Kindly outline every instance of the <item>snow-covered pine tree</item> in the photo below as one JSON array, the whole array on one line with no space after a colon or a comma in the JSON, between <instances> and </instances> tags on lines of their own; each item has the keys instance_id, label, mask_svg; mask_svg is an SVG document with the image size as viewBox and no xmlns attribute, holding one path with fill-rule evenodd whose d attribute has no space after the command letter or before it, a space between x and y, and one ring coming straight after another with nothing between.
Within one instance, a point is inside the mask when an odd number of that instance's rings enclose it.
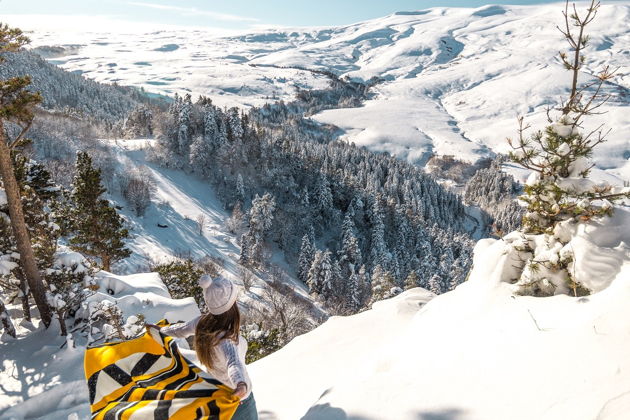
<instances>
[{"instance_id":1,"label":"snow-covered pine tree","mask_svg":"<svg viewBox=\"0 0 630 420\"><path fill-rule=\"evenodd\" d=\"M256 266L262 262L262 252L265 234L271 228L273 221L273 212L275 209L275 199L271 194L266 193L261 197L256 195L252 202L252 207L249 213L249 231L242 237L242 242L241 263Z\"/></svg>"},{"instance_id":2,"label":"snow-covered pine tree","mask_svg":"<svg viewBox=\"0 0 630 420\"><path fill-rule=\"evenodd\" d=\"M300 252L298 260L298 268L297 272L299 280L307 284L308 275L314 259L316 251L315 246L312 242L310 237L308 233L303 236L302 241Z\"/></svg>"},{"instance_id":3,"label":"snow-covered pine tree","mask_svg":"<svg viewBox=\"0 0 630 420\"><path fill-rule=\"evenodd\" d=\"M370 263L372 267L380 266L382 270L389 265L389 255L385 238L384 214L380 202L380 197L375 197L369 215L371 231L370 252Z\"/></svg>"},{"instance_id":4,"label":"snow-covered pine tree","mask_svg":"<svg viewBox=\"0 0 630 420\"><path fill-rule=\"evenodd\" d=\"M389 298L394 296L403 290L396 286L394 277L390 272L386 271L378 264L373 271L371 281L371 292L370 305L377 301Z\"/></svg>"},{"instance_id":5,"label":"snow-covered pine tree","mask_svg":"<svg viewBox=\"0 0 630 420\"><path fill-rule=\"evenodd\" d=\"M330 277L324 284L323 296L328 300L332 300L343 301L343 296L345 296L347 287L347 277L342 277L341 270L338 260L333 257L332 252L330 257L332 261L331 268Z\"/></svg>"},{"instance_id":6,"label":"snow-covered pine tree","mask_svg":"<svg viewBox=\"0 0 630 420\"><path fill-rule=\"evenodd\" d=\"M354 211L348 211L345 217L342 225L341 244L341 248L338 252L338 260L340 267L342 277L348 279L356 272L362 263L362 256L358 241L355 234L354 215Z\"/></svg>"},{"instance_id":7,"label":"snow-covered pine tree","mask_svg":"<svg viewBox=\"0 0 630 420\"><path fill-rule=\"evenodd\" d=\"M520 116L517 140L507 139L514 151L510 153L511 160L532 172L525 186L523 195L518 198L527 206L521 231L510 234L504 239L513 244L516 259L523 262L517 278L511 279L516 285L517 293L544 296L562 293L578 296L591 293L576 277L573 269L574 255L569 243L577 224L599 217L612 215L615 202L630 197L630 188L616 187L603 183L598 183L588 178L592 164L589 160L595 147L606 140L601 126L589 132L583 129L584 117L594 114L610 97L602 93L602 86L614 76L607 65L591 82L578 86L578 77L585 61L584 50L588 44L588 37L585 33L586 26L592 22L598 11L600 3L592 0L586 11L581 14L576 11L570 12L567 0L564 12L564 29L559 28L570 49L570 53L560 52L560 58L566 69L571 72L571 87L568 97L555 112L559 114L553 122L550 111L549 125L542 131L538 131L527 137L524 133L529 127Z\"/></svg>"},{"instance_id":8,"label":"snow-covered pine tree","mask_svg":"<svg viewBox=\"0 0 630 420\"><path fill-rule=\"evenodd\" d=\"M140 105L130 112L123 125L123 133L126 138L142 138L140 137L148 138L153 136L153 114L150 108L145 105Z\"/></svg>"},{"instance_id":9,"label":"snow-covered pine tree","mask_svg":"<svg viewBox=\"0 0 630 420\"><path fill-rule=\"evenodd\" d=\"M406 290L412 288L418 287L419 283L419 279L418 275L415 271L411 271L404 281L404 289Z\"/></svg>"},{"instance_id":10,"label":"snow-covered pine tree","mask_svg":"<svg viewBox=\"0 0 630 420\"><path fill-rule=\"evenodd\" d=\"M69 242L72 248L90 257L98 257L104 270L110 271L111 264L127 257L132 253L125 247L124 240L130 236L127 229L123 227L123 221L109 201L100 197L107 191L101 184L101 171L93 167L91 156L84 152L77 153L76 171L71 198L74 207L71 212L72 222L72 231Z\"/></svg>"},{"instance_id":11,"label":"snow-covered pine tree","mask_svg":"<svg viewBox=\"0 0 630 420\"><path fill-rule=\"evenodd\" d=\"M243 178L241 174L239 173L237 177L237 179L235 189L235 202L239 203L244 206L245 200L245 188Z\"/></svg>"},{"instance_id":12,"label":"snow-covered pine tree","mask_svg":"<svg viewBox=\"0 0 630 420\"><path fill-rule=\"evenodd\" d=\"M190 93L186 94L182 102L177 119L177 151L180 156L187 156L189 155L191 139L191 122L193 107Z\"/></svg>"},{"instance_id":13,"label":"snow-covered pine tree","mask_svg":"<svg viewBox=\"0 0 630 420\"><path fill-rule=\"evenodd\" d=\"M324 274L325 268L323 268L325 263L329 264L331 261L324 262L324 252L317 250L314 255L313 260L308 272L307 279L306 283L309 289L309 292L313 294L320 294L323 288L324 278Z\"/></svg>"},{"instance_id":14,"label":"snow-covered pine tree","mask_svg":"<svg viewBox=\"0 0 630 420\"><path fill-rule=\"evenodd\" d=\"M333 197L328 179L322 171L316 185L314 193L318 220L322 223L327 226L332 222L331 217L333 213Z\"/></svg>"},{"instance_id":15,"label":"snow-covered pine tree","mask_svg":"<svg viewBox=\"0 0 630 420\"><path fill-rule=\"evenodd\" d=\"M434 274L430 279L428 282L428 290L437 295L442 293L442 279L438 274Z\"/></svg>"},{"instance_id":16,"label":"snow-covered pine tree","mask_svg":"<svg viewBox=\"0 0 630 420\"><path fill-rule=\"evenodd\" d=\"M62 337L67 335L66 319L75 315L77 311L87 304L86 299L99 287L95 285L92 277L93 271L91 265L81 256L75 253L67 253L56 260L52 266L47 270L46 279L49 286L48 299L49 303L56 313L60 327Z\"/></svg>"}]
</instances>

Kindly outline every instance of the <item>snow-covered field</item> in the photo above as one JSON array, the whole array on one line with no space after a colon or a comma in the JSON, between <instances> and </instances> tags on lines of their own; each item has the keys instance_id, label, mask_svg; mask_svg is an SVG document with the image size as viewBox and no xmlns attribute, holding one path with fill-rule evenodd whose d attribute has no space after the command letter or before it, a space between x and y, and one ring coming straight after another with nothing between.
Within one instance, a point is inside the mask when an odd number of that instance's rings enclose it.
<instances>
[{"instance_id":1,"label":"snow-covered field","mask_svg":"<svg viewBox=\"0 0 630 420\"><path fill-rule=\"evenodd\" d=\"M475 250L474 267L469 280L455 290L430 300L431 294L421 289L412 289L393 299L376 303L372 310L351 317L333 318L312 332L297 338L279 351L253 364L250 369L261 418L268 420L392 420L565 420L625 420L630 412L630 359L626 356L630 343L630 322L628 300L630 296L630 235L627 230L630 212L618 209L614 218L586 225L580 234L580 266L588 268L595 281L602 272L613 277L609 287L588 297L575 298L564 295L544 298L516 296L505 275L512 269L505 242L490 239L482 240Z\"/></svg>"},{"instance_id":2,"label":"snow-covered field","mask_svg":"<svg viewBox=\"0 0 630 420\"><path fill-rule=\"evenodd\" d=\"M378 151L386 151L411 161L423 163L431 153L452 155L469 160L509 149L504 138L516 134L516 115L522 115L536 128L544 128L546 107L555 104L566 95L570 79L557 57L558 50L566 50L562 38L555 26L562 23L562 3L530 6L487 6L476 9L460 8L436 8L413 12L400 12L381 18L342 27L273 29L222 37L214 31L169 28L144 30L140 27L117 27L113 33L69 29L67 25L47 23L42 31L19 16L8 16L6 20L32 30L33 47L63 45L67 49L50 59L64 68L97 80L145 87L148 91L171 94L177 92L209 95L217 104L251 106L278 99L289 100L294 93L294 86L318 88L326 85L326 78L302 70L284 69L268 66L293 66L331 70L339 74L366 80L374 76L385 79L374 89L375 97L360 108L325 111L315 117L320 121L334 124L344 129L346 139ZM594 129L601 122L613 130L607 143L598 148L595 159L599 167L622 179L630 179L630 142L627 135L630 128L630 4L626 0L602 5L597 18L587 29L591 37L582 79L586 81L606 64L619 68L616 79L605 87L613 97L605 108L607 114L588 119Z\"/></svg>"}]
</instances>

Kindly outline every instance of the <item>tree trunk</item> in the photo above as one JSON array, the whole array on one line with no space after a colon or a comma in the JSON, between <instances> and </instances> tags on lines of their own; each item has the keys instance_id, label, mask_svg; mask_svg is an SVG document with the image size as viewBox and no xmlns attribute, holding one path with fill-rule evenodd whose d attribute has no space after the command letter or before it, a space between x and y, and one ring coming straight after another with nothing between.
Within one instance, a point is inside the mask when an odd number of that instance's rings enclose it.
<instances>
[{"instance_id":1,"label":"tree trunk","mask_svg":"<svg viewBox=\"0 0 630 420\"><path fill-rule=\"evenodd\" d=\"M101 256L101 260L102 266L104 271L108 271L109 273L111 266L111 259L109 255L104 254L102 255Z\"/></svg>"},{"instance_id":2,"label":"tree trunk","mask_svg":"<svg viewBox=\"0 0 630 420\"><path fill-rule=\"evenodd\" d=\"M40 313L41 320L47 328L51 322L51 311L46 299L45 287L35 259L25 221L20 196L19 188L15 177L13 165L2 122L0 122L0 174L2 178L9 208L9 214L14 235L16 239L18 251L20 255L20 261L30 289Z\"/></svg>"},{"instance_id":3,"label":"tree trunk","mask_svg":"<svg viewBox=\"0 0 630 420\"><path fill-rule=\"evenodd\" d=\"M30 302L29 299L29 291L28 286L24 277L21 272L16 275L19 278L20 282L19 288L21 292L22 296L20 298L22 306L24 319L31 322Z\"/></svg>"},{"instance_id":4,"label":"tree trunk","mask_svg":"<svg viewBox=\"0 0 630 420\"><path fill-rule=\"evenodd\" d=\"M14 327L10 317L6 310L6 308L3 301L0 298L0 319L4 328L7 333L8 334L13 337L16 338L16 331Z\"/></svg>"},{"instance_id":5,"label":"tree trunk","mask_svg":"<svg viewBox=\"0 0 630 420\"><path fill-rule=\"evenodd\" d=\"M67 336L67 327L65 321L65 312L67 311L57 311L58 319L60 327L61 335L62 336Z\"/></svg>"},{"instance_id":6,"label":"tree trunk","mask_svg":"<svg viewBox=\"0 0 630 420\"><path fill-rule=\"evenodd\" d=\"M24 287L20 286L23 292L21 299L22 306L24 319L30 322L31 322L30 301L29 302L28 290L26 286L26 283L23 284Z\"/></svg>"}]
</instances>

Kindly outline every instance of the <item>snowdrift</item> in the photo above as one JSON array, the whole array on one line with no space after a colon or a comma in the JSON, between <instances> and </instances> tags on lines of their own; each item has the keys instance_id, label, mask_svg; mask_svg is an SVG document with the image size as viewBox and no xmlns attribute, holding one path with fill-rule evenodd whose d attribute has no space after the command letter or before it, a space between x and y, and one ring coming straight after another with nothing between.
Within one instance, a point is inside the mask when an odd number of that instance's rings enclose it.
<instances>
[{"instance_id":1,"label":"snowdrift","mask_svg":"<svg viewBox=\"0 0 630 420\"><path fill-rule=\"evenodd\" d=\"M630 211L618 208L614 217L583 225L581 235L583 265L595 276L601 273L616 273L609 287L588 297L576 298L564 295L542 298L516 296L503 276L509 264L506 241L489 239L481 241L475 250L474 266L468 281L452 292L437 297L423 306L432 296L422 289L412 289L395 298L376 304L372 310L347 318L334 318L312 332L296 339L280 351L251 365L251 374L262 419L357 420L413 419L486 420L521 419L525 420L590 419L623 420L630 411L630 359L627 355L630 344L630 239L627 222ZM598 258L605 253L623 254L623 258Z\"/></svg>"}]
</instances>

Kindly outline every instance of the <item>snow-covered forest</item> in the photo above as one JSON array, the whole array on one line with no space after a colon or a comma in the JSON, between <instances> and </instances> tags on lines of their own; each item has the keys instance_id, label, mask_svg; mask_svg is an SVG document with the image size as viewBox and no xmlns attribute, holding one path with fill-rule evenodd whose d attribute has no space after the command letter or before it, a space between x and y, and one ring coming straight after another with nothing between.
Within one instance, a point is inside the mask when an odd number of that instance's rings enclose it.
<instances>
[{"instance_id":1,"label":"snow-covered forest","mask_svg":"<svg viewBox=\"0 0 630 420\"><path fill-rule=\"evenodd\" d=\"M630 407L628 365L623 349L630 345L625 301L630 293L630 186L628 176L628 47L630 4L601 5L591 1L565 10L563 4L536 6L490 6L473 9L433 8L331 29L273 30L207 40L232 54L215 58L243 80L238 90L216 63L205 65L206 81L191 77L190 88L182 88L181 55L171 63L177 78L153 83L130 66L149 67L173 51L195 48L194 35L152 50L150 58L122 56L119 65L106 56L112 47L94 34L82 34L84 43L61 43L62 34L31 32L32 44L19 31L0 25L0 355L0 419L88 419L91 408L82 368L86 347L133 339L159 320L184 321L207 311L199 281L203 275L230 278L239 288L238 305L243 315L240 332L250 343L247 356L261 419L278 419L589 419L622 420ZM559 55L517 62L512 54L522 42L541 36L523 26L533 23L556 34L537 54L560 50ZM508 98L503 91L516 82L533 86L523 97ZM176 339L184 358L200 364L190 341ZM110 45L130 45L137 41L113 37ZM509 137L502 135L508 113L512 119ZM499 100L506 104L490 112L486 106ZM90 58L100 42L103 56ZM489 66L480 77L478 60Z\"/></svg>"}]
</instances>

